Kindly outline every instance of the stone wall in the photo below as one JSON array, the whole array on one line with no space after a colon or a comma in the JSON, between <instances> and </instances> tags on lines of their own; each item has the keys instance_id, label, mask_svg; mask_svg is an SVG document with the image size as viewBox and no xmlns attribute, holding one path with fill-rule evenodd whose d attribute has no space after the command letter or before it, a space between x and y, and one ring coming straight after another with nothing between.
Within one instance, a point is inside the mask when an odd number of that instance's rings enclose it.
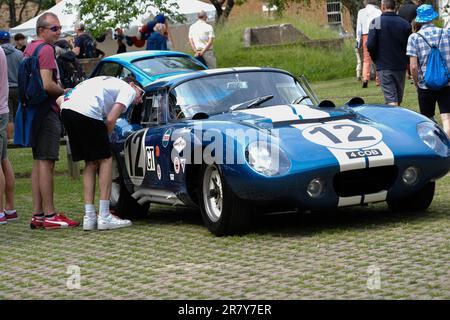
<instances>
[{"instance_id":1,"label":"stone wall","mask_svg":"<svg viewBox=\"0 0 450 320\"><path fill-rule=\"evenodd\" d=\"M291 43L302 42L310 40L304 33L294 27L290 24L283 24L279 25L273 25L261 27L253 28L246 28L244 32L244 47L248 47L256 45L288 44Z\"/></svg>"},{"instance_id":2,"label":"stone wall","mask_svg":"<svg viewBox=\"0 0 450 320\"><path fill-rule=\"evenodd\" d=\"M275 25L251 28L246 28L243 35L244 47L247 48L254 46L270 46L296 43L311 47L330 49L341 49L344 43L343 39L333 39L311 40L302 32L290 24L282 24L280 25Z\"/></svg>"}]
</instances>

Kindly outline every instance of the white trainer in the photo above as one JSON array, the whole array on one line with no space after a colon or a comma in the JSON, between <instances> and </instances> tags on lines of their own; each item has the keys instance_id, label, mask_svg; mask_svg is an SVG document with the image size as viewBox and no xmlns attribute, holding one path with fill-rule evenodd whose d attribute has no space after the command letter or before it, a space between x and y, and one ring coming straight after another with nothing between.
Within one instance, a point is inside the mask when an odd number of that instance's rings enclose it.
<instances>
[{"instance_id":1,"label":"white trainer","mask_svg":"<svg viewBox=\"0 0 450 320\"><path fill-rule=\"evenodd\" d=\"M119 218L111 214L110 214L106 217L102 217L99 215L97 220L98 230L105 230L122 228L131 226L132 224L130 220L122 219Z\"/></svg>"},{"instance_id":2,"label":"white trainer","mask_svg":"<svg viewBox=\"0 0 450 320\"><path fill-rule=\"evenodd\" d=\"M97 229L97 217L96 215L92 217L89 216L85 214L83 220L83 230L88 231L92 231Z\"/></svg>"}]
</instances>

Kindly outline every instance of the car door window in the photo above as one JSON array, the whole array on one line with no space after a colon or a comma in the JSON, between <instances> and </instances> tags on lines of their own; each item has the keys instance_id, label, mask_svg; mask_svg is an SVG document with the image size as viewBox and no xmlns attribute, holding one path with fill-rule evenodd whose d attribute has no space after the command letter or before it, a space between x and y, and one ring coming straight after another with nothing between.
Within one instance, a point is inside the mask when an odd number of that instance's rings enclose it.
<instances>
[{"instance_id":1,"label":"car door window","mask_svg":"<svg viewBox=\"0 0 450 320\"><path fill-rule=\"evenodd\" d=\"M101 65L96 75L94 76L107 76L118 77L122 70L123 69L122 66L116 63L108 62L106 62Z\"/></svg>"},{"instance_id":2,"label":"car door window","mask_svg":"<svg viewBox=\"0 0 450 320\"><path fill-rule=\"evenodd\" d=\"M129 76L133 77L134 78L135 78L134 74L128 69L124 67L123 66L118 76L119 79L123 79Z\"/></svg>"},{"instance_id":3,"label":"car door window","mask_svg":"<svg viewBox=\"0 0 450 320\"><path fill-rule=\"evenodd\" d=\"M130 116L129 122L132 123L140 124L144 127L156 126L164 122L164 112L165 95L161 92L153 92L146 95L142 104L134 106Z\"/></svg>"}]
</instances>

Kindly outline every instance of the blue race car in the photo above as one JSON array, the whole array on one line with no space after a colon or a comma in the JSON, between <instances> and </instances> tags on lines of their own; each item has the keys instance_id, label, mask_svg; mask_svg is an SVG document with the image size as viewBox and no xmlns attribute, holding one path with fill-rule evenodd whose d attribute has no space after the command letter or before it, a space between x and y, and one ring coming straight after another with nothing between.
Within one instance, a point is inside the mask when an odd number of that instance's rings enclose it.
<instances>
[{"instance_id":1,"label":"blue race car","mask_svg":"<svg viewBox=\"0 0 450 320\"><path fill-rule=\"evenodd\" d=\"M436 124L420 114L406 109L384 105L368 105L360 98L354 98L339 108L330 101L319 101L307 83L285 71L271 68L233 68L199 71L160 78L147 86L145 102L130 109L117 122L112 138L115 157L114 183L111 200L120 216L134 217L147 214L150 203L199 207L206 227L217 236L235 234L249 230L253 213L261 209L282 210L288 207L300 210L326 210L340 207L386 201L392 210L422 211L428 208L434 196L435 180L445 175L450 169L450 140Z\"/></svg>"},{"instance_id":2,"label":"blue race car","mask_svg":"<svg viewBox=\"0 0 450 320\"><path fill-rule=\"evenodd\" d=\"M122 79L128 76L132 76L144 86L146 86L156 79L173 74L185 73L191 71L208 69L207 67L196 59L189 55L184 53L172 51L134 51L115 55L104 58L99 62L91 73L90 78L97 76L112 76Z\"/></svg>"}]
</instances>

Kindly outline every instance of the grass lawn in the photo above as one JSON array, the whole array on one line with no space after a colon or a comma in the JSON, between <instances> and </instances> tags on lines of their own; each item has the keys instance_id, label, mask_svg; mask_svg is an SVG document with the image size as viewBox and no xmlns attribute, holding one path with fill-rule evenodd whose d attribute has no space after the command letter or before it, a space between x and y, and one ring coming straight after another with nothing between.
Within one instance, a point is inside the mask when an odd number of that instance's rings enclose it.
<instances>
[{"instance_id":1,"label":"grass lawn","mask_svg":"<svg viewBox=\"0 0 450 320\"><path fill-rule=\"evenodd\" d=\"M198 212L154 205L147 219L135 221L133 227L120 230L100 232L85 232L80 228L69 230L30 230L28 226L31 208L30 149L11 149L9 155L17 176L16 204L21 220L0 227L0 299L450 299L450 282L448 268L450 257L449 235L450 221L450 176L438 180L435 198L427 213L422 214L390 212L384 203L361 208L349 208L326 214L289 214L265 216L256 221L251 233L238 237L216 238L204 228ZM74 181L65 176L67 166L63 146L55 180L56 207L77 219L82 219L83 204L81 179ZM379 88L371 86L363 91L354 79L339 80L315 83L314 87L322 98L330 98L340 104L355 95L362 96L368 102L382 102ZM417 103L412 86L408 85L404 103L416 111ZM73 286L73 272L79 272L80 286ZM379 286L371 286L375 274L379 274Z\"/></svg>"},{"instance_id":2,"label":"grass lawn","mask_svg":"<svg viewBox=\"0 0 450 320\"><path fill-rule=\"evenodd\" d=\"M271 19L257 15L248 17L243 17L237 21L231 21L222 28L217 27L214 48L219 67L258 66L268 66L287 70L298 76L305 74L311 81L326 80L350 76L354 74L355 64L354 41L346 41L343 50L339 50L312 48L298 44L294 44L278 46L244 48L242 39L245 28L252 27L289 23L305 33L310 39L334 39L338 37L337 33L327 28L320 27L313 22L305 22L289 17L284 17L277 19Z\"/></svg>"}]
</instances>

